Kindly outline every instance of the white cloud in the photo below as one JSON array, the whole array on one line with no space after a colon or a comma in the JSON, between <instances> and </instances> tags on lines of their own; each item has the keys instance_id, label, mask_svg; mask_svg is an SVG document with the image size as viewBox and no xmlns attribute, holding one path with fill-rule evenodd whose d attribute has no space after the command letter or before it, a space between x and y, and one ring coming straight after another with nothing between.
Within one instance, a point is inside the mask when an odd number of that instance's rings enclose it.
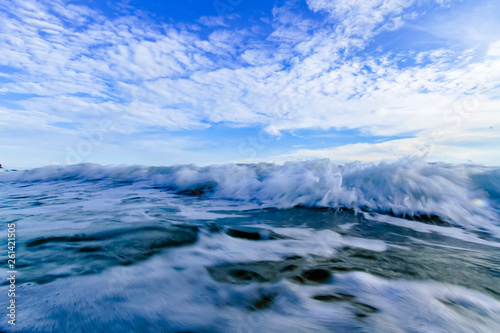
<instances>
[{"instance_id":1,"label":"white cloud","mask_svg":"<svg viewBox=\"0 0 500 333\"><path fill-rule=\"evenodd\" d=\"M414 9L431 1L403 0L330 1L307 0L308 7L329 17L328 23L303 17L290 3L274 9L267 36L254 29L231 29L222 17L202 17L198 23L211 28L211 34L204 40L197 29L160 24L142 18L126 16L112 20L85 6L69 5L60 0L10 0L0 3L0 64L13 72L0 75L9 79L0 86L2 94L28 94L24 100L16 102L24 116L43 126L54 121L80 121L90 126L103 118L113 119L116 133L139 133L149 126L159 126L169 130L204 128L215 123L232 123L239 126L260 125L275 134L302 129L354 129L366 134L388 136L414 134L416 139L398 142L397 148L403 152L412 144L438 129L448 129L457 117L461 119L460 132L475 133L487 123L498 126L498 102L500 75L500 41L494 40L494 34L480 41L482 47L458 48L440 47L423 51L379 52L361 53L381 31L396 29L409 20L415 20ZM0 130L19 120L20 110L3 108ZM385 149L384 144L360 145L347 148L365 152L370 148ZM474 116L466 120L461 108L475 102ZM400 59L416 59L416 65L401 66ZM382 156L387 153L374 151L370 156ZM427 28L437 35L436 26ZM443 33L440 38L455 39ZM301 150L308 157L308 150Z\"/></svg>"},{"instance_id":2,"label":"white cloud","mask_svg":"<svg viewBox=\"0 0 500 333\"><path fill-rule=\"evenodd\" d=\"M222 26L224 27L228 27L228 24L224 22L224 17L220 16L202 16L198 21L199 23L208 27L218 27Z\"/></svg>"},{"instance_id":3,"label":"white cloud","mask_svg":"<svg viewBox=\"0 0 500 333\"><path fill-rule=\"evenodd\" d=\"M336 1L318 0L308 0L307 2L310 8L314 11L322 11L326 12L332 21L337 24L337 31L341 32L347 36L357 36L366 39L372 37L374 33L378 32L382 29L395 29L401 25L403 12L407 8L415 4L416 0L340 0Z\"/></svg>"},{"instance_id":4,"label":"white cloud","mask_svg":"<svg viewBox=\"0 0 500 333\"><path fill-rule=\"evenodd\" d=\"M475 144L463 146L463 142L456 144L449 143L433 145L432 142L422 138L416 138L393 140L380 143L362 143L350 144L332 148L312 150L308 149L301 149L288 154L273 156L269 157L269 160L277 163L282 163L292 160L298 160L324 158L328 158L340 164L358 161L366 162L395 161L405 158L412 157L424 158L428 161L435 162L443 162L459 164L468 163L496 166L500 165L500 161L498 157L498 147L500 144L500 137L497 137L491 140L485 140L482 136L482 141Z\"/></svg>"}]
</instances>

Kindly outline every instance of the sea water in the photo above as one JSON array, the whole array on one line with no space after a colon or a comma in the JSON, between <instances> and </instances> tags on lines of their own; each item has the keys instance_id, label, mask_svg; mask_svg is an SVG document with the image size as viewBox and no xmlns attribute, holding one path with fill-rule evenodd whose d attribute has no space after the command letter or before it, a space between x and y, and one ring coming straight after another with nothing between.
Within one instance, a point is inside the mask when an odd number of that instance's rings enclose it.
<instances>
[{"instance_id":1,"label":"sea water","mask_svg":"<svg viewBox=\"0 0 500 333\"><path fill-rule=\"evenodd\" d=\"M417 160L403 160L395 163L338 165L328 159L284 164L235 164L201 167L190 165L168 167L76 165L44 167L26 171L11 171L0 173L0 204L2 277L7 276L7 226L14 223L16 230L16 326L8 324L8 317L0 318L0 331L21 332L500 332L500 169L473 165L430 164ZM5 279L0 288L0 305L5 309L9 303L9 281Z\"/></svg>"}]
</instances>

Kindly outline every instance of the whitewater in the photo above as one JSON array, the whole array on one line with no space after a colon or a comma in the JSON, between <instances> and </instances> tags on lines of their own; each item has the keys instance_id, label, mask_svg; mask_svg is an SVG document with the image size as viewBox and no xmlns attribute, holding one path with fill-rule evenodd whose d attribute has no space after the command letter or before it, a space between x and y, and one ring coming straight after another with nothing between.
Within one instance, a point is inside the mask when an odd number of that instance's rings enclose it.
<instances>
[{"instance_id":1,"label":"whitewater","mask_svg":"<svg viewBox=\"0 0 500 333\"><path fill-rule=\"evenodd\" d=\"M0 193L1 249L7 249L7 224L16 224L17 318L15 328L0 320L0 331L13 332L500 332L500 168L425 162L418 159L405 159L391 163L354 163L339 165L328 159L301 162L215 165L209 166L181 165L166 167L136 166L104 166L93 164L43 167L24 171L0 172ZM8 280L0 285L0 305L8 304ZM7 263L7 250L0 252L1 261ZM4 264L1 276L8 276Z\"/></svg>"}]
</instances>

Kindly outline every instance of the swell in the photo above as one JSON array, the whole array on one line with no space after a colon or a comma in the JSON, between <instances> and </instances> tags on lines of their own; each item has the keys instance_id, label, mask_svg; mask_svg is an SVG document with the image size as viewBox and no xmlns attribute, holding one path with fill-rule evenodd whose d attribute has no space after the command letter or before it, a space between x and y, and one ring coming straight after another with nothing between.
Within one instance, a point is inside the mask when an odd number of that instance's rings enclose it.
<instances>
[{"instance_id":1,"label":"swell","mask_svg":"<svg viewBox=\"0 0 500 333\"><path fill-rule=\"evenodd\" d=\"M448 223L473 230L487 231L499 236L500 169L469 165L430 164L419 160L403 160L393 163L368 164L364 163L353 163L340 166L327 159L300 162L290 162L280 165L267 163L253 164L231 164L200 167L192 165L180 165L168 167L128 166L102 166L94 164L82 164L67 166L49 166L26 171L6 172L0 175L0 183L23 183L73 181L84 182L110 182L109 186L137 183L186 195L202 196L208 199L226 199L257 204L263 207L288 208L297 206L338 208L343 207L356 210L373 211L413 218L438 217Z\"/></svg>"}]
</instances>

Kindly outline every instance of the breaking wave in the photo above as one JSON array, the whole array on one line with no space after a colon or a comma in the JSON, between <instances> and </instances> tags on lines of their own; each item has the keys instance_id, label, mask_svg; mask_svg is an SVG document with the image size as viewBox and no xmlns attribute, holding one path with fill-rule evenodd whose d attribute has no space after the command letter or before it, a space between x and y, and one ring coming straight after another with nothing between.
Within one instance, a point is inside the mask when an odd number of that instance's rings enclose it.
<instances>
[{"instance_id":1,"label":"breaking wave","mask_svg":"<svg viewBox=\"0 0 500 333\"><path fill-rule=\"evenodd\" d=\"M206 199L226 199L257 204L261 207L288 208L299 206L312 207L347 208L359 211L375 212L411 218L438 218L465 229L483 231L499 236L500 188L500 169L473 165L430 164L419 160L403 160L393 163L368 164L363 162L338 165L327 159L311 161L290 162L280 165L267 163L251 164L231 164L200 167L192 165L182 165L167 167L127 166L102 166L94 164L82 164L67 166L48 166L25 171L13 171L0 174L0 182L46 182L65 181L125 183L138 183L182 194L202 196Z\"/></svg>"}]
</instances>

